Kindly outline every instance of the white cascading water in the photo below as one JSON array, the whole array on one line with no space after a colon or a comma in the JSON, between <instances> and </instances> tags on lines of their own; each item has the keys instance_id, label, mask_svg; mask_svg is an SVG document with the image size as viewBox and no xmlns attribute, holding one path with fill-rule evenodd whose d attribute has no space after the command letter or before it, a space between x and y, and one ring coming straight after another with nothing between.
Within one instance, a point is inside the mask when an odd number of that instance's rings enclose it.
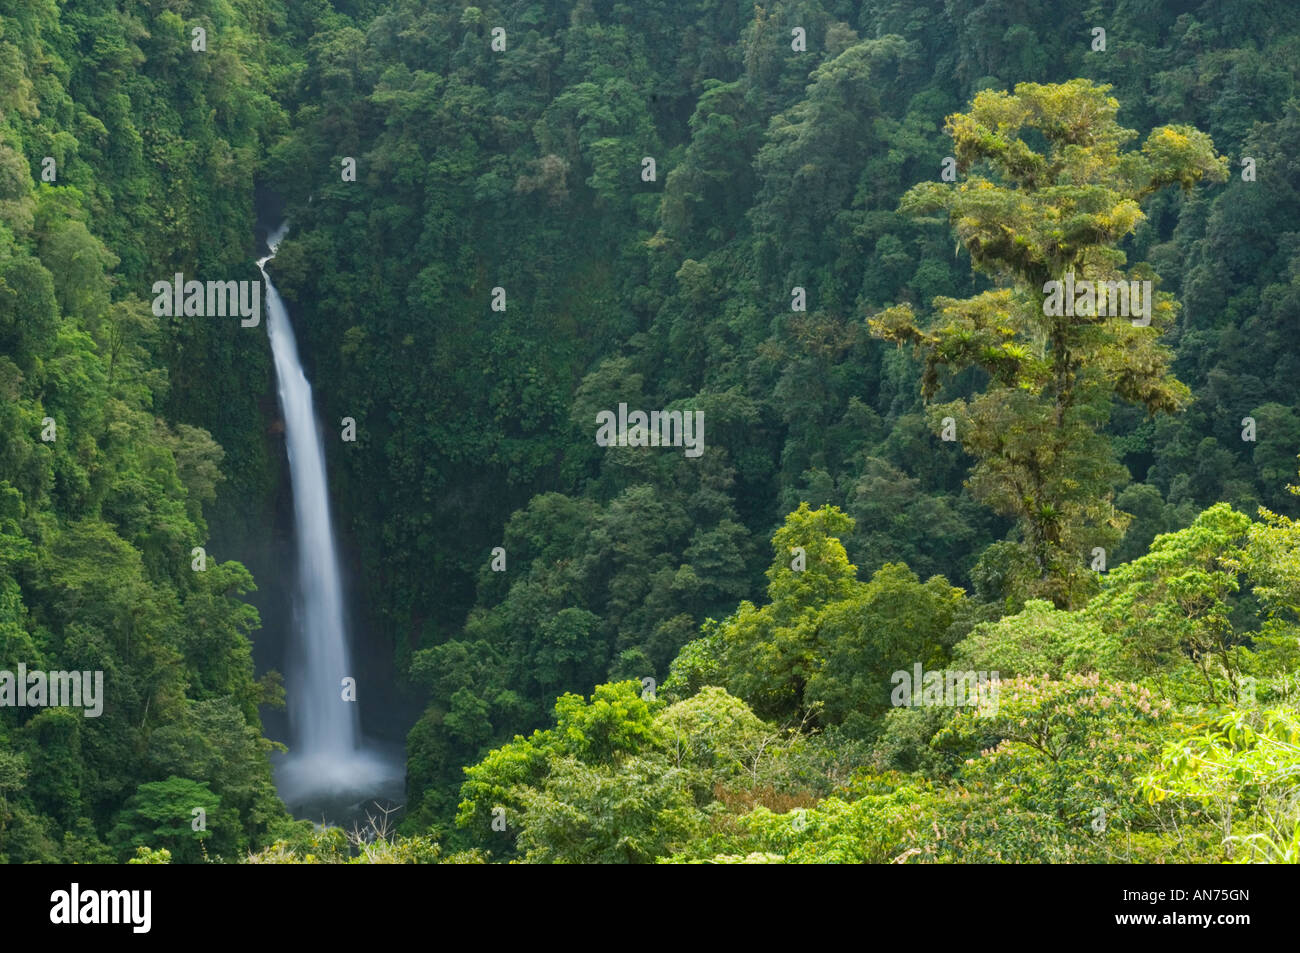
<instances>
[{"instance_id":1,"label":"white cascading water","mask_svg":"<svg viewBox=\"0 0 1300 953\"><path fill-rule=\"evenodd\" d=\"M319 793L362 791L392 778L393 765L373 753L362 750L357 703L343 699L343 680L351 676L340 566L331 521L324 453L313 407L312 390L301 365L288 312L264 268L288 229L284 224L267 238L271 254L257 261L265 282L267 322L283 416L294 507L297 574L294 618L297 637L286 674L286 692L290 732L289 755L277 768L277 785L286 802L306 800Z\"/></svg>"}]
</instances>

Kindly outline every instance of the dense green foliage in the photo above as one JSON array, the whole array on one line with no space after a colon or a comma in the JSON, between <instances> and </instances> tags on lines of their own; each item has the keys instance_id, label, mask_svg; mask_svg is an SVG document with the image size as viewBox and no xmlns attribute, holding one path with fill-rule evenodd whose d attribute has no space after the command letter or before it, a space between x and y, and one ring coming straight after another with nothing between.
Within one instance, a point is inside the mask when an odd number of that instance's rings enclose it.
<instances>
[{"instance_id":1,"label":"dense green foliage","mask_svg":"<svg viewBox=\"0 0 1300 953\"><path fill-rule=\"evenodd\" d=\"M204 833L190 829L194 807L209 813L210 852L232 858L289 820L273 789L257 705L276 700L275 680L255 681L249 641L258 613L242 599L254 583L240 563L213 559L194 572L192 549L208 542L204 511L223 478L244 489L257 481L260 428L248 426L258 406L234 369L242 360L264 363L259 345L236 342L228 327L162 322L147 305L149 284L174 270L245 267L252 222L251 183L263 133L283 117L258 81L266 66L251 52L250 13L220 1L188 5L191 20L224 31L228 43L206 60L192 56L181 16L143 4L0 3L0 533L0 670L102 671L102 715L86 718L78 708L3 708L0 719L0 857L10 862L128 859L139 845L168 846L178 860L199 860ZM236 470L207 431L184 421L199 407L219 406L225 419L202 416L251 466Z\"/></svg>"},{"instance_id":2,"label":"dense green foliage","mask_svg":"<svg viewBox=\"0 0 1300 953\"><path fill-rule=\"evenodd\" d=\"M1289 492L1300 447L1299 36L1289 4L1009 5L988 0L780 0L765 6L685 0L501 0L0 0L0 668L104 670L105 712L0 708L0 859L37 860L336 862L1144 861L1297 860L1295 675L1300 658L1300 509ZM407 737L407 810L362 838L289 821L272 785L258 707L280 696L276 674L254 678L252 578L238 562L214 558L193 572L192 547L254 534L277 493L280 457L265 329L151 315L149 286L174 274L252 278L257 195L281 200L292 229L270 269L294 317L327 434L352 416L357 442L328 441L335 508L359 566L365 631L428 703ZM1048 317L1041 286L1066 274L1156 282L1151 325ZM595 414L619 407L704 412L705 453L596 445ZM892 676L916 667L997 673L997 709L896 704Z\"/></svg>"}]
</instances>

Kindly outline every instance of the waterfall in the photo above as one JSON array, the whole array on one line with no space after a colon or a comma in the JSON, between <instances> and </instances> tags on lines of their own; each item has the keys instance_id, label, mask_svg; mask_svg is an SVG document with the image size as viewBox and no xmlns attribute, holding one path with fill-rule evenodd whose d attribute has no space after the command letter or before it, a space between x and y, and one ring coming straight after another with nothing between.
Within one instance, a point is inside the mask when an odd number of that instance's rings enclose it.
<instances>
[{"instance_id":1,"label":"waterfall","mask_svg":"<svg viewBox=\"0 0 1300 953\"><path fill-rule=\"evenodd\" d=\"M289 315L265 268L288 228L284 224L268 237L269 255L257 261L265 282L266 325L272 351L284 424L295 520L296 582L294 605L294 638L285 680L290 734L289 755L277 768L277 783L286 802L301 801L319 792L362 792L392 778L396 766L374 753L362 750L357 705L343 698L343 679L352 677L339 557L331 523L325 457L313 405L311 386L302 368Z\"/></svg>"}]
</instances>

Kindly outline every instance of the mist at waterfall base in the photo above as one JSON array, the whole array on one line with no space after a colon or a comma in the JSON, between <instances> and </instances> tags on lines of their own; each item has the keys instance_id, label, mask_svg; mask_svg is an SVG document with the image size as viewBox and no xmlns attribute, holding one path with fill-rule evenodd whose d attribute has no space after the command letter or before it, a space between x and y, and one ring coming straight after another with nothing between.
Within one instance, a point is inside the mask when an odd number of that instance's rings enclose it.
<instances>
[{"instance_id":1,"label":"mist at waterfall base","mask_svg":"<svg viewBox=\"0 0 1300 953\"><path fill-rule=\"evenodd\" d=\"M362 737L357 703L344 699L344 679L357 676L351 664L340 561L330 513L325 457L313 405L312 392L301 363L288 313L265 268L288 228L282 225L266 239L271 253L258 261L265 283L265 314L283 419L293 501L295 574L291 626L284 674L288 716L289 752L272 758L275 781L280 797L295 816L346 825L401 802L404 792L404 766L402 745Z\"/></svg>"}]
</instances>

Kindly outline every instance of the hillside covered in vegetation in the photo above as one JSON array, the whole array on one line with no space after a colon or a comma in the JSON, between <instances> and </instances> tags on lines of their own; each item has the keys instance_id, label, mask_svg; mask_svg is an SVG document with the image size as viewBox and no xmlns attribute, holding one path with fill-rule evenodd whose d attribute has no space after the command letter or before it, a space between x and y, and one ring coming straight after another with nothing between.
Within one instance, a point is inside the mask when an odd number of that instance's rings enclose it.
<instances>
[{"instance_id":1,"label":"hillside covered in vegetation","mask_svg":"<svg viewBox=\"0 0 1300 953\"><path fill-rule=\"evenodd\" d=\"M1181 862L1300 861L1300 386L1300 32L1288 3L1012 4L989 0L637 0L522 0L477 6L428 0L0 0L0 670L102 670L104 712L0 705L0 860L22 862ZM356 441L326 440L335 512L351 551L366 645L385 654L424 710L406 735L406 805L367 839L293 819L276 795L262 717L285 696L278 673L254 669L256 578L235 558L194 555L215 536L251 546L274 505L284 466L266 332L229 318L157 317L150 288L179 274L252 280L270 205L293 226L269 268L293 315L327 435L352 418ZM597 420L622 408L702 419L698 456L676 446L601 445Z\"/></svg>"}]
</instances>

